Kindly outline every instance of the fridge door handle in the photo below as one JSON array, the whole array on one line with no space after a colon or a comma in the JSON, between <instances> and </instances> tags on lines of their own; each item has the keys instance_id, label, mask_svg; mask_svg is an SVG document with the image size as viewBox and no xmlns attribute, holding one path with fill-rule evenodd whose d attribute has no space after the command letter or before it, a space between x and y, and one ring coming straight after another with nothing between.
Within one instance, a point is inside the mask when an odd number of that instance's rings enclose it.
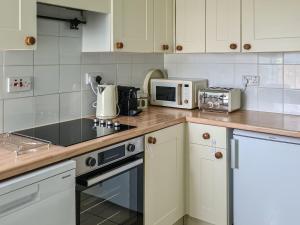
<instances>
[{"instance_id":1,"label":"fridge door handle","mask_svg":"<svg viewBox=\"0 0 300 225\"><path fill-rule=\"evenodd\" d=\"M238 144L238 140L234 139L231 139L231 168L234 169L238 169L239 167L239 157Z\"/></svg>"}]
</instances>

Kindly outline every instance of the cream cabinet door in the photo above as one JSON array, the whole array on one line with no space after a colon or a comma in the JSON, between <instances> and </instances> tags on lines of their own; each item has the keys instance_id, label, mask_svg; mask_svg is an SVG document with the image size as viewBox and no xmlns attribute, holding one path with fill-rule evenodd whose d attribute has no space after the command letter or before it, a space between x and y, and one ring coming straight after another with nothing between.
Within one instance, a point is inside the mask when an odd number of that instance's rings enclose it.
<instances>
[{"instance_id":1,"label":"cream cabinet door","mask_svg":"<svg viewBox=\"0 0 300 225\"><path fill-rule=\"evenodd\" d=\"M300 18L300 1L298 0L242 0L242 30L243 52L257 52L290 51L300 51L300 28L299 24Z\"/></svg>"},{"instance_id":2,"label":"cream cabinet door","mask_svg":"<svg viewBox=\"0 0 300 225\"><path fill-rule=\"evenodd\" d=\"M241 4L241 0L210 0L205 3L207 4L206 9L206 52L240 52L240 44L241 36L240 32L241 22L241 12L240 8Z\"/></svg>"},{"instance_id":3,"label":"cream cabinet door","mask_svg":"<svg viewBox=\"0 0 300 225\"><path fill-rule=\"evenodd\" d=\"M173 30L174 22L173 24L174 18L174 0L154 0L154 52L163 52L167 53L169 52L173 52Z\"/></svg>"},{"instance_id":4,"label":"cream cabinet door","mask_svg":"<svg viewBox=\"0 0 300 225\"><path fill-rule=\"evenodd\" d=\"M113 48L115 51L134 52L153 52L153 5L154 7L153 0L113 0Z\"/></svg>"},{"instance_id":5,"label":"cream cabinet door","mask_svg":"<svg viewBox=\"0 0 300 225\"><path fill-rule=\"evenodd\" d=\"M205 52L205 0L176 0L176 53L190 53Z\"/></svg>"},{"instance_id":6,"label":"cream cabinet door","mask_svg":"<svg viewBox=\"0 0 300 225\"><path fill-rule=\"evenodd\" d=\"M13 49L28 50L36 48L34 43L36 36L36 0L1 0L0 3L0 49L5 50ZM27 37L33 37L26 40Z\"/></svg>"},{"instance_id":7,"label":"cream cabinet door","mask_svg":"<svg viewBox=\"0 0 300 225\"><path fill-rule=\"evenodd\" d=\"M189 144L188 161L188 202L187 207L188 215L199 220L215 225L228 225L228 192L227 181L228 177L227 160L227 154L225 149L211 147L194 144ZM222 158L218 160L215 156L215 152L222 153Z\"/></svg>"},{"instance_id":8,"label":"cream cabinet door","mask_svg":"<svg viewBox=\"0 0 300 225\"><path fill-rule=\"evenodd\" d=\"M145 152L145 215L145 225L171 225L184 216L184 210L185 206L184 201L184 188L185 184L184 179L184 149L183 145L184 131L184 125L180 124L146 135ZM157 139L155 144L148 143L148 138Z\"/></svg>"}]
</instances>

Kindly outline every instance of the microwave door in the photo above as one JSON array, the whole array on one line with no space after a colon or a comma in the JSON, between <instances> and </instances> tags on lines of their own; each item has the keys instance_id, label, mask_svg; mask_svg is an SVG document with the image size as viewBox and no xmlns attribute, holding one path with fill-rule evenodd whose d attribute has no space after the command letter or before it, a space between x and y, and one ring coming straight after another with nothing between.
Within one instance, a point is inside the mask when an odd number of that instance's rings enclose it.
<instances>
[{"instance_id":1,"label":"microwave door","mask_svg":"<svg viewBox=\"0 0 300 225\"><path fill-rule=\"evenodd\" d=\"M174 85L170 86L169 84L168 86L161 84L157 84L155 87L155 97L156 101L167 102L174 103L176 102L176 98L178 94L177 91L177 87Z\"/></svg>"}]
</instances>

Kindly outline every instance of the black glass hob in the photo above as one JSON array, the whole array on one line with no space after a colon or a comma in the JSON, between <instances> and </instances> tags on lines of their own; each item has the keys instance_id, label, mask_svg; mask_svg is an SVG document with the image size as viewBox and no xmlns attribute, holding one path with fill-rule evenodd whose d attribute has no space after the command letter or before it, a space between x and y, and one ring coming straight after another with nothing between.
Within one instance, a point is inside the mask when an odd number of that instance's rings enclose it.
<instances>
[{"instance_id":1,"label":"black glass hob","mask_svg":"<svg viewBox=\"0 0 300 225\"><path fill-rule=\"evenodd\" d=\"M15 133L45 140L50 142L55 145L65 146L65 147L83 142L101 137L135 128L135 127L127 125L117 123L113 123L110 121L94 121L91 119L79 119L75 120L59 123L28 129L15 132Z\"/></svg>"}]
</instances>

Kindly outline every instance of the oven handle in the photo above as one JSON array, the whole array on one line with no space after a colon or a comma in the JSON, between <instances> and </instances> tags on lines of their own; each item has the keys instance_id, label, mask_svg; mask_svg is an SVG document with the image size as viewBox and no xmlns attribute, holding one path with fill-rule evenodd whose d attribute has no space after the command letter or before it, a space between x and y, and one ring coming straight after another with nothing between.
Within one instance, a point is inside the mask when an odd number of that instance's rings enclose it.
<instances>
[{"instance_id":1,"label":"oven handle","mask_svg":"<svg viewBox=\"0 0 300 225\"><path fill-rule=\"evenodd\" d=\"M135 167L144 163L144 160L142 159L140 159L133 162L127 164L123 166L117 168L108 172L95 177L91 178L86 181L86 187L88 187L92 186L109 178L115 176Z\"/></svg>"}]
</instances>

